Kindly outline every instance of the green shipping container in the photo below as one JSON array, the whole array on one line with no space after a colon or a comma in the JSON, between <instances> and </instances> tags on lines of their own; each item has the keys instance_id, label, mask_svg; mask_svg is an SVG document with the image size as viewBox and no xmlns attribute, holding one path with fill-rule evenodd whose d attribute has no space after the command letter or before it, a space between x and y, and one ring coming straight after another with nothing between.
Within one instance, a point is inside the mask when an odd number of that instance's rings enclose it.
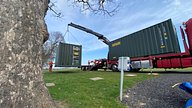
<instances>
[{"instance_id":1,"label":"green shipping container","mask_svg":"<svg viewBox=\"0 0 192 108\"><path fill-rule=\"evenodd\" d=\"M77 45L65 43L59 43L59 45L56 51L56 54L55 67L80 67L81 65L82 48L82 46L81 45Z\"/></svg>"},{"instance_id":2,"label":"green shipping container","mask_svg":"<svg viewBox=\"0 0 192 108\"><path fill-rule=\"evenodd\" d=\"M109 60L123 56L127 56L133 58L139 57L143 57L155 55L172 53L176 53L180 52L180 48L179 46L178 39L175 28L172 23L171 19L165 21L149 27L144 29L128 35L110 42L109 49Z\"/></svg>"}]
</instances>

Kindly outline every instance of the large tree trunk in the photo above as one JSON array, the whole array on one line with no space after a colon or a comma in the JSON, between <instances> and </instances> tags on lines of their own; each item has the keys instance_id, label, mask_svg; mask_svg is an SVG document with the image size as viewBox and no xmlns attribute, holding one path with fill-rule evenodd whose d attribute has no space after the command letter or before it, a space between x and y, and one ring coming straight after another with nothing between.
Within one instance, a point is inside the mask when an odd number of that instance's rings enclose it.
<instances>
[{"instance_id":1,"label":"large tree trunk","mask_svg":"<svg viewBox=\"0 0 192 108\"><path fill-rule=\"evenodd\" d=\"M45 86L42 75L42 48L43 40L47 35L47 29L45 25L44 18L48 5L48 0L0 0L0 108L51 108L56 107L50 96L46 87Z\"/></svg>"}]
</instances>

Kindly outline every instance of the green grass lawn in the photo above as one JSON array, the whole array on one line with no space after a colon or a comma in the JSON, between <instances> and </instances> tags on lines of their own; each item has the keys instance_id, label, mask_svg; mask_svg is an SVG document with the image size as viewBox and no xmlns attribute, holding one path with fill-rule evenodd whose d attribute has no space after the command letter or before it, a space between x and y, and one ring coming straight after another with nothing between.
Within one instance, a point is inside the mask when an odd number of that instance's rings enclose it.
<instances>
[{"instance_id":1,"label":"green grass lawn","mask_svg":"<svg viewBox=\"0 0 192 108\"><path fill-rule=\"evenodd\" d=\"M119 102L119 93L120 77L120 73L118 72L112 72L96 71L92 71L70 70L66 70L62 71L55 71L51 73L47 72L44 72L44 79L46 83L55 83L55 87L48 87L50 93L53 98L53 99L67 103L70 108L124 108L125 106ZM152 77L150 76L149 76L145 73L140 73L136 75L138 76L136 77L124 77L124 90L125 90L130 87L137 83ZM94 77L100 77L104 78L103 80L93 81L88 78L92 78ZM129 72L124 73L127 74L131 72Z\"/></svg>"}]
</instances>

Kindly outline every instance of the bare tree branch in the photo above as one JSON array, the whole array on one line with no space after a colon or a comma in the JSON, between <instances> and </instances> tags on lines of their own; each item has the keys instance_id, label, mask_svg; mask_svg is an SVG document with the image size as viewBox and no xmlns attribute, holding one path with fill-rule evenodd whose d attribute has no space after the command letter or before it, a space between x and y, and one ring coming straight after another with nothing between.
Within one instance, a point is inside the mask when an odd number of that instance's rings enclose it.
<instances>
[{"instance_id":1,"label":"bare tree branch","mask_svg":"<svg viewBox=\"0 0 192 108\"><path fill-rule=\"evenodd\" d=\"M111 16L115 15L113 14L117 12L120 5L121 4L113 1L115 0L90 0L92 1L86 0L74 0L73 4L74 3L75 4L79 4L81 7L83 11L87 11L87 10L91 11L96 14L100 14L99 13L106 15L106 14L110 16ZM108 8L112 7L113 8L112 10Z\"/></svg>"},{"instance_id":2,"label":"bare tree branch","mask_svg":"<svg viewBox=\"0 0 192 108\"><path fill-rule=\"evenodd\" d=\"M74 7L80 7L82 11L83 12L90 11L94 13L95 14L100 14L112 16L117 12L120 6L120 2L113 0L75 0L71 1L73 0L67 0L69 1L67 2L72 1L72 4L76 6ZM56 16L56 17L60 18L64 17L63 16L61 12L57 12L54 8L55 6L56 8L55 3L51 2L50 3L48 7Z\"/></svg>"},{"instance_id":3,"label":"bare tree branch","mask_svg":"<svg viewBox=\"0 0 192 108\"><path fill-rule=\"evenodd\" d=\"M51 10L56 16L57 17L62 18L62 16L61 12L58 12L53 8L56 7L55 4L57 2L50 2L48 6L49 10Z\"/></svg>"}]
</instances>

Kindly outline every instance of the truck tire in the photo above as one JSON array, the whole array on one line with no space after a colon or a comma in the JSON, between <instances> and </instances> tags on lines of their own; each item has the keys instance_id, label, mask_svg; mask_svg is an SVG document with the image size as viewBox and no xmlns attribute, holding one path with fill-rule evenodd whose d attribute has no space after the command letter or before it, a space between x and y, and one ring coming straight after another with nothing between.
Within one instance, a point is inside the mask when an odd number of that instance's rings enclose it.
<instances>
[{"instance_id":1,"label":"truck tire","mask_svg":"<svg viewBox=\"0 0 192 108\"><path fill-rule=\"evenodd\" d=\"M111 66L111 68L113 72L117 72L118 70L118 66L115 64Z\"/></svg>"}]
</instances>

